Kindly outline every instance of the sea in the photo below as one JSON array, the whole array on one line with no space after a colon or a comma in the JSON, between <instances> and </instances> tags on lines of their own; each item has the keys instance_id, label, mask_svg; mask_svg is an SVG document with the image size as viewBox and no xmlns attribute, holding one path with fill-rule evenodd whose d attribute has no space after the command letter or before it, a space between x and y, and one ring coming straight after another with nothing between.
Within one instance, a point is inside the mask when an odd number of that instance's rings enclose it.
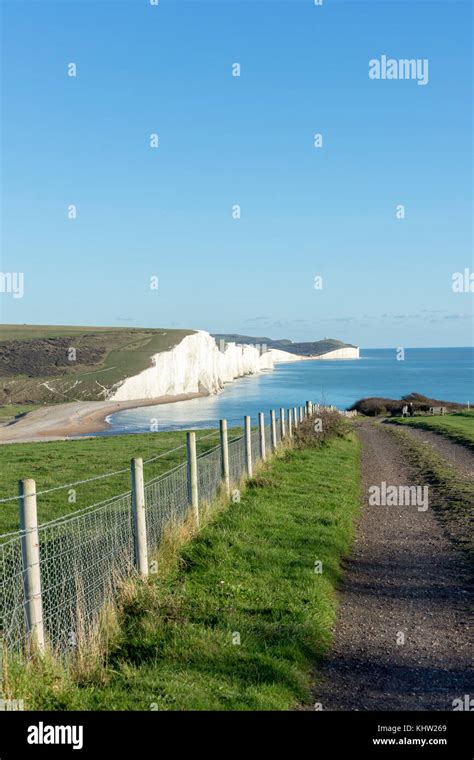
<instances>
[{"instance_id":1,"label":"sea","mask_svg":"<svg viewBox=\"0 0 474 760\"><path fill-rule=\"evenodd\" d=\"M303 405L308 400L345 409L362 397L375 396L398 398L411 392L417 392L433 398L474 405L474 348L407 348L402 359L396 349L361 349L359 360L311 360L279 364L272 370L239 379L225 386L223 391L217 395L167 404L137 408L116 413L108 418L109 428L98 435L148 432L152 430L168 431L172 430L215 427L221 419L227 419L229 425L241 425L245 415L250 415L255 423L259 411L268 414L270 410Z\"/></svg>"}]
</instances>

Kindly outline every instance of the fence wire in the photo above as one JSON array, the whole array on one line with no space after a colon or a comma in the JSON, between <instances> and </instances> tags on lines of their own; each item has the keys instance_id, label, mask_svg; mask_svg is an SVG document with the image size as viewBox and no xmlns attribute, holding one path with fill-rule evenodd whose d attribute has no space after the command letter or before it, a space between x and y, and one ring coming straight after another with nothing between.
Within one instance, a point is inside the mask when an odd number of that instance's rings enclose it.
<instances>
[{"instance_id":1,"label":"fence wire","mask_svg":"<svg viewBox=\"0 0 474 760\"><path fill-rule=\"evenodd\" d=\"M145 503L148 551L152 551L157 548L161 540L164 527L171 521L179 523L184 521L187 515L189 507L187 472L187 465L183 464L177 467L172 471L145 485Z\"/></svg>"},{"instance_id":2,"label":"fence wire","mask_svg":"<svg viewBox=\"0 0 474 760\"><path fill-rule=\"evenodd\" d=\"M221 454L220 445L200 456L197 461L198 479L198 487L199 501L209 503L217 496L222 480L222 473Z\"/></svg>"},{"instance_id":3,"label":"fence wire","mask_svg":"<svg viewBox=\"0 0 474 760\"><path fill-rule=\"evenodd\" d=\"M266 457L270 456L272 452L271 430L271 426L270 424L265 426L264 430L265 434L265 449Z\"/></svg>"},{"instance_id":4,"label":"fence wire","mask_svg":"<svg viewBox=\"0 0 474 760\"><path fill-rule=\"evenodd\" d=\"M245 440L243 436L229 443L229 471L231 483L235 485L239 483L240 480L246 473Z\"/></svg>"},{"instance_id":5,"label":"fence wire","mask_svg":"<svg viewBox=\"0 0 474 760\"><path fill-rule=\"evenodd\" d=\"M132 493L126 492L103 502L38 527L44 632L47 643L58 654L64 654L93 636L105 605L114 598L121 583L135 573L135 550L133 528ZM22 536L19 531L0 544L0 648L28 653L28 636L22 551ZM145 509L148 551L159 548L165 526L171 521L179 523L185 520L190 507L187 465L183 464L145 484ZM198 491L200 503L211 502L218 495L222 481L221 449L218 445L197 457ZM242 435L229 443L229 473L231 482L235 487L246 475L246 460L245 439ZM251 430L252 464L260 460L260 443L259 430ZM271 456L271 425L265 425L266 456ZM277 419L276 430L277 442L281 440L280 424Z\"/></svg>"},{"instance_id":6,"label":"fence wire","mask_svg":"<svg viewBox=\"0 0 474 760\"><path fill-rule=\"evenodd\" d=\"M27 637L25 621L26 612L23 585L23 567L21 542L18 535L0 546L0 643L8 649L15 651L25 648Z\"/></svg>"},{"instance_id":7,"label":"fence wire","mask_svg":"<svg viewBox=\"0 0 474 760\"><path fill-rule=\"evenodd\" d=\"M260 436L259 431L260 430L256 429L251 431L251 452L252 464L255 465L258 461L260 457Z\"/></svg>"},{"instance_id":8,"label":"fence wire","mask_svg":"<svg viewBox=\"0 0 474 760\"><path fill-rule=\"evenodd\" d=\"M276 421L276 438L277 446L281 441L281 423L279 417Z\"/></svg>"}]
</instances>

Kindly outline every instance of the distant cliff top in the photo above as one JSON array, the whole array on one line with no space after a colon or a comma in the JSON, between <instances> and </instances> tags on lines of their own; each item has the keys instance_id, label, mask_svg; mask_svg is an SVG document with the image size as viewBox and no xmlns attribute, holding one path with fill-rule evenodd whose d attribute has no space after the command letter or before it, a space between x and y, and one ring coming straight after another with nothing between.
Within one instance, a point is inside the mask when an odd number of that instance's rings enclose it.
<instances>
[{"instance_id":1,"label":"distant cliff top","mask_svg":"<svg viewBox=\"0 0 474 760\"><path fill-rule=\"evenodd\" d=\"M70 400L103 400L110 389L127 378L135 375L151 366L153 355L173 349L186 336L193 334L193 330L176 329L26 325L0 325L0 405L10 403L43 403L64 402Z\"/></svg>"},{"instance_id":2,"label":"distant cliff top","mask_svg":"<svg viewBox=\"0 0 474 760\"><path fill-rule=\"evenodd\" d=\"M250 344L264 344L271 348L276 349L303 356L318 356L325 353L347 347L358 348L352 344L345 343L339 340L335 339L326 338L322 340L311 342L293 342L287 339L283 339L273 340L267 337L255 337L237 334L212 334L216 341L223 340L227 342L232 342Z\"/></svg>"}]
</instances>

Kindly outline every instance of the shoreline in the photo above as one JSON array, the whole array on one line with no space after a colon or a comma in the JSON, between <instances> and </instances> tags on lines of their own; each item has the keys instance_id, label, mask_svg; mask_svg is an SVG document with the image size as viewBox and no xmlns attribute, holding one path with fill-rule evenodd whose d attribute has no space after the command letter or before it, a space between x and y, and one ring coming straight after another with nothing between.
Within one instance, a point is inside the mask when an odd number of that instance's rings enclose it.
<instances>
[{"instance_id":1,"label":"shoreline","mask_svg":"<svg viewBox=\"0 0 474 760\"><path fill-rule=\"evenodd\" d=\"M41 441L67 440L78 436L82 437L108 429L109 425L106 420L108 416L117 412L140 407L160 405L209 396L207 392L196 392L170 396L122 401L94 401L70 402L62 404L46 405L42 408L27 413L16 421L10 422L0 426L0 444L36 442Z\"/></svg>"},{"instance_id":2,"label":"shoreline","mask_svg":"<svg viewBox=\"0 0 474 760\"><path fill-rule=\"evenodd\" d=\"M18 419L0 425L0 445L5 444L69 440L95 434L110 428L106 418L115 413L136 408L166 404L210 396L208 390L149 398L108 401L73 401L57 404L47 404L26 414ZM297 361L320 361L324 356L298 356ZM337 357L336 361L353 361L354 358ZM288 362L278 361L275 365L283 365Z\"/></svg>"}]
</instances>

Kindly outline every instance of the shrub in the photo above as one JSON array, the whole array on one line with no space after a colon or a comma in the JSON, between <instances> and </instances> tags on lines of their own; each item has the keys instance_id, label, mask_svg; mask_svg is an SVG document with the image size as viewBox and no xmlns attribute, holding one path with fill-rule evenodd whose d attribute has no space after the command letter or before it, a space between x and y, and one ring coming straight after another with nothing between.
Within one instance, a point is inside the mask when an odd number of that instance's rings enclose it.
<instances>
[{"instance_id":1,"label":"shrub","mask_svg":"<svg viewBox=\"0 0 474 760\"><path fill-rule=\"evenodd\" d=\"M338 436L342 436L350 429L350 425L346 419L336 411L332 411L324 409L320 409L313 412L312 416L305 418L294 431L294 443L299 448L314 447L318 448L334 437Z\"/></svg>"},{"instance_id":2,"label":"shrub","mask_svg":"<svg viewBox=\"0 0 474 760\"><path fill-rule=\"evenodd\" d=\"M356 410L360 413L369 416L374 416L392 414L401 414L402 405L403 405L401 401L379 397L362 398L354 403L348 410Z\"/></svg>"},{"instance_id":3,"label":"shrub","mask_svg":"<svg viewBox=\"0 0 474 760\"><path fill-rule=\"evenodd\" d=\"M393 416L401 416L402 412L402 407L406 404L412 403L414 408L415 413L427 413L432 406L445 406L450 411L452 411L464 408L461 404L433 399L417 393L411 393L404 396L399 400L380 397L370 397L360 399L349 408L349 411L356 410L361 414L368 416L388 415Z\"/></svg>"}]
</instances>

